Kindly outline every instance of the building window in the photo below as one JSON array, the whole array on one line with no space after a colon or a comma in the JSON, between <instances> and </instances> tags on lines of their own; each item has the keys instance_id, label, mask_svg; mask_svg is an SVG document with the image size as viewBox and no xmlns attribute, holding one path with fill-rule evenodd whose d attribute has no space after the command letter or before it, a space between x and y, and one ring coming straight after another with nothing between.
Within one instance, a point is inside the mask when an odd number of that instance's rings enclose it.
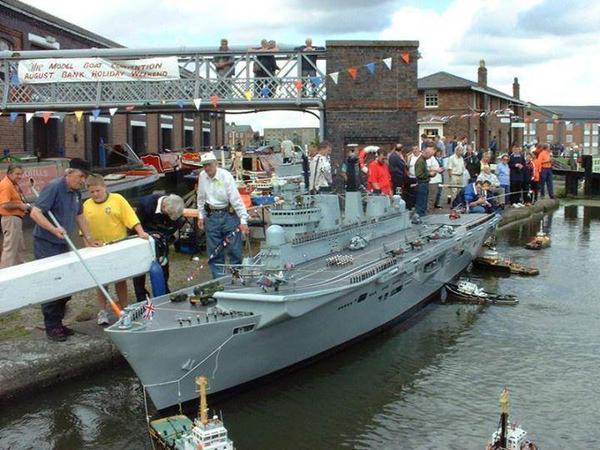
<instances>
[{"instance_id":1,"label":"building window","mask_svg":"<svg viewBox=\"0 0 600 450\"><path fill-rule=\"evenodd\" d=\"M552 143L554 141L554 137L553 134L548 134L546 137L546 142L548 143Z\"/></svg>"},{"instance_id":2,"label":"building window","mask_svg":"<svg viewBox=\"0 0 600 450\"><path fill-rule=\"evenodd\" d=\"M599 124L593 124L592 127L592 134L594 135L598 135L599 133Z\"/></svg>"},{"instance_id":3,"label":"building window","mask_svg":"<svg viewBox=\"0 0 600 450\"><path fill-rule=\"evenodd\" d=\"M569 134L567 135L566 136L566 143L573 143L573 135Z\"/></svg>"},{"instance_id":4,"label":"building window","mask_svg":"<svg viewBox=\"0 0 600 450\"><path fill-rule=\"evenodd\" d=\"M573 131L573 123L571 122L566 122L565 124L566 126L566 130L569 131Z\"/></svg>"},{"instance_id":5,"label":"building window","mask_svg":"<svg viewBox=\"0 0 600 450\"><path fill-rule=\"evenodd\" d=\"M589 135L591 131L591 124L589 123L585 123L584 126L584 133L585 135Z\"/></svg>"},{"instance_id":6,"label":"building window","mask_svg":"<svg viewBox=\"0 0 600 450\"><path fill-rule=\"evenodd\" d=\"M437 108L439 105L438 91L426 91L425 94L425 108Z\"/></svg>"},{"instance_id":7,"label":"building window","mask_svg":"<svg viewBox=\"0 0 600 450\"><path fill-rule=\"evenodd\" d=\"M529 126L529 134L531 135L535 135L536 133L536 124L534 123L530 123Z\"/></svg>"},{"instance_id":8,"label":"building window","mask_svg":"<svg viewBox=\"0 0 600 450\"><path fill-rule=\"evenodd\" d=\"M553 131L553 123L547 123L546 125L548 133L549 132Z\"/></svg>"}]
</instances>

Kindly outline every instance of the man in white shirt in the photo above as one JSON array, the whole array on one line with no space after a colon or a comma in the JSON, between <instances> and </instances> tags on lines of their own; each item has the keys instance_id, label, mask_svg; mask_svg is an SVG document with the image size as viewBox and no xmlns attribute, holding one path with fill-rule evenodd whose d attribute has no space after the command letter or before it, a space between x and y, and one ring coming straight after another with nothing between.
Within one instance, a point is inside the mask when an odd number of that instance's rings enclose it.
<instances>
[{"instance_id":1,"label":"man in white shirt","mask_svg":"<svg viewBox=\"0 0 600 450\"><path fill-rule=\"evenodd\" d=\"M428 200L428 204L427 209L430 214L434 208L438 206L436 202L438 198L438 192L440 188L440 184L442 183L442 176L441 174L444 170L440 165L436 155L435 155L426 160L427 168L430 173L435 173L435 175L431 176L429 182ZM436 154L440 151L436 149Z\"/></svg>"},{"instance_id":2,"label":"man in white shirt","mask_svg":"<svg viewBox=\"0 0 600 450\"><path fill-rule=\"evenodd\" d=\"M332 183L332 176L330 160L331 145L328 141L324 141L319 144L318 153L314 156L310 162L309 192L314 193L325 192L329 191Z\"/></svg>"},{"instance_id":3,"label":"man in white shirt","mask_svg":"<svg viewBox=\"0 0 600 450\"><path fill-rule=\"evenodd\" d=\"M241 234L248 234L248 214L242 200L233 177L227 170L217 167L217 160L212 151L201 155L201 163L205 169L199 174L197 199L198 209L198 228L206 232L207 249L209 257L208 264L214 279L224 275L225 252L227 252L230 265L242 264L242 239Z\"/></svg>"},{"instance_id":4,"label":"man in white shirt","mask_svg":"<svg viewBox=\"0 0 600 450\"><path fill-rule=\"evenodd\" d=\"M287 139L282 141L280 145L282 157L284 163L289 163L293 161L294 157L294 143L290 140Z\"/></svg>"},{"instance_id":5,"label":"man in white shirt","mask_svg":"<svg viewBox=\"0 0 600 450\"><path fill-rule=\"evenodd\" d=\"M482 164L481 168L481 172L477 178L478 181L490 183L490 187L489 191L493 198L494 203L503 204L505 203L504 197L505 191L500 185L500 182L497 176L493 173L491 171L489 164Z\"/></svg>"},{"instance_id":6,"label":"man in white shirt","mask_svg":"<svg viewBox=\"0 0 600 450\"><path fill-rule=\"evenodd\" d=\"M452 187L452 199L456 198L457 194L464 186L464 178L465 166L463 156L463 151L464 151L462 146L457 146L453 155L448 158L448 166L449 184L457 187Z\"/></svg>"}]
</instances>

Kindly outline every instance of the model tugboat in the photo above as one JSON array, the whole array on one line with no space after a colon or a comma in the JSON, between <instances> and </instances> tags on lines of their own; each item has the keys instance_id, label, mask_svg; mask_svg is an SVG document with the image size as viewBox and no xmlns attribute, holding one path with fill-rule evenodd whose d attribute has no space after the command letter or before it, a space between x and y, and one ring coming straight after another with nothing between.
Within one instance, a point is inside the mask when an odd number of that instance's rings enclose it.
<instances>
[{"instance_id":1,"label":"model tugboat","mask_svg":"<svg viewBox=\"0 0 600 450\"><path fill-rule=\"evenodd\" d=\"M492 248L484 251L481 255L474 259L473 264L476 268L492 270L500 272L531 276L539 274L539 270L533 267L529 267L515 262L507 258L502 258L495 249Z\"/></svg>"},{"instance_id":2,"label":"model tugboat","mask_svg":"<svg viewBox=\"0 0 600 450\"><path fill-rule=\"evenodd\" d=\"M551 240L549 235L543 231L543 220L540 225L540 229L534 238L529 242L524 247L531 250L539 250L550 246Z\"/></svg>"},{"instance_id":3,"label":"model tugboat","mask_svg":"<svg viewBox=\"0 0 600 450\"><path fill-rule=\"evenodd\" d=\"M205 377L198 377L195 382L199 388L200 398L200 403L198 417L192 422L186 415L177 415L150 421L149 432L154 442L162 449L177 450L234 450L233 442L228 437L228 433L221 420L215 415L212 419L208 419L208 409L206 397L206 391L209 380Z\"/></svg>"},{"instance_id":4,"label":"model tugboat","mask_svg":"<svg viewBox=\"0 0 600 450\"><path fill-rule=\"evenodd\" d=\"M509 393L508 389L504 388L500 397L500 406L501 412L499 428L492 436L492 440L486 445L486 450L538 450L538 446L527 438L527 432L513 423L509 429L508 425Z\"/></svg>"},{"instance_id":5,"label":"model tugboat","mask_svg":"<svg viewBox=\"0 0 600 450\"><path fill-rule=\"evenodd\" d=\"M446 288L451 297L461 302L477 304L515 305L518 304L518 299L513 295L503 295L487 292L476 284L468 280L462 279L457 284L447 283Z\"/></svg>"}]
</instances>

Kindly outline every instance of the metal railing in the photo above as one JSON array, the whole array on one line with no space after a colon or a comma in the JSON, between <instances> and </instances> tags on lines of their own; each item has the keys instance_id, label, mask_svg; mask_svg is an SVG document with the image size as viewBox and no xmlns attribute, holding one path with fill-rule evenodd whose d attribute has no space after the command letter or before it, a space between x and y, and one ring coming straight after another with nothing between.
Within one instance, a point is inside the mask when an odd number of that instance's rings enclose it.
<instances>
[{"instance_id":1,"label":"metal railing","mask_svg":"<svg viewBox=\"0 0 600 450\"><path fill-rule=\"evenodd\" d=\"M9 111L75 110L134 106L137 110L144 109L155 110L179 108L190 110L196 109L193 99L201 99L202 109L215 108L210 99L217 101L219 108L262 108L266 107L295 108L322 108L325 97L325 73L322 65L313 61L325 59L325 50L301 51L290 48L271 52L240 49L221 52L206 48L132 49L112 49L58 50L43 51L0 51L0 86L2 110ZM117 81L59 82L39 84L20 84L17 73L19 62L24 60L76 58L104 58L113 61L149 58L162 56L177 56L181 78L176 80L162 81ZM215 61L224 56L231 57L234 63L227 71L218 73ZM265 56L275 56L278 70L271 70L265 63ZM259 69L260 76L255 76L255 69Z\"/></svg>"}]
</instances>

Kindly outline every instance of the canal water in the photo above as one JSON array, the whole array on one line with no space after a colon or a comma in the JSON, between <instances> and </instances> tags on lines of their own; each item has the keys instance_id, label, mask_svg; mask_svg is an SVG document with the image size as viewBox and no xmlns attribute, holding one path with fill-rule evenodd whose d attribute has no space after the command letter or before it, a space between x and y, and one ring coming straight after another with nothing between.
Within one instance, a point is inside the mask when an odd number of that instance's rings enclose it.
<instances>
[{"instance_id":1,"label":"canal water","mask_svg":"<svg viewBox=\"0 0 600 450\"><path fill-rule=\"evenodd\" d=\"M515 307L491 307L432 304L413 320L303 369L210 406L223 411L224 420L238 449L482 449L498 423L500 390L506 385L511 389L511 421L519 422L544 449L600 449L600 386L598 379L600 332L600 239L600 206L569 205L546 217L545 226L552 236L552 247L538 252L525 250L522 246L540 228L537 220L499 234L498 250L520 262L540 267L539 277L499 277L477 271L471 275L489 289L518 295L521 303ZM131 370L124 368L106 371L3 405L0 414L0 449L151 449L145 430L144 408L140 389Z\"/></svg>"}]
</instances>

